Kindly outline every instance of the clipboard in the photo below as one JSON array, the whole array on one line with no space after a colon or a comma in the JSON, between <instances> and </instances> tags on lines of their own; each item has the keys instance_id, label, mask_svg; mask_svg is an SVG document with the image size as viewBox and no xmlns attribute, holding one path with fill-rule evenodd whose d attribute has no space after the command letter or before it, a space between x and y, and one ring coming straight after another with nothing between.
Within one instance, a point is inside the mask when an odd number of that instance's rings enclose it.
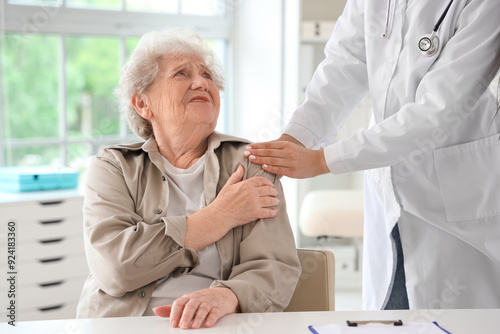
<instances>
[{"instance_id":1,"label":"clipboard","mask_svg":"<svg viewBox=\"0 0 500 334\"><path fill-rule=\"evenodd\" d=\"M439 325L437 322L406 322L404 323L400 320L347 320L345 324L333 324L316 326L314 325L308 327L312 334L402 334L419 334L423 333L430 334L452 334Z\"/></svg>"}]
</instances>

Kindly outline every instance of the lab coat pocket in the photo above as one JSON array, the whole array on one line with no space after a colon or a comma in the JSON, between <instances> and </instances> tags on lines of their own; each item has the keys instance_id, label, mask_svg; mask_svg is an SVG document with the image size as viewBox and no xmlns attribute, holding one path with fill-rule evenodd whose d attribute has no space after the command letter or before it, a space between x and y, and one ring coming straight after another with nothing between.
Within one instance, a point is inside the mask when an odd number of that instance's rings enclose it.
<instances>
[{"instance_id":1,"label":"lab coat pocket","mask_svg":"<svg viewBox=\"0 0 500 334\"><path fill-rule=\"evenodd\" d=\"M434 150L434 161L439 185L448 221L455 221L472 220L500 215L500 134L495 135L471 142Z\"/></svg>"}]
</instances>

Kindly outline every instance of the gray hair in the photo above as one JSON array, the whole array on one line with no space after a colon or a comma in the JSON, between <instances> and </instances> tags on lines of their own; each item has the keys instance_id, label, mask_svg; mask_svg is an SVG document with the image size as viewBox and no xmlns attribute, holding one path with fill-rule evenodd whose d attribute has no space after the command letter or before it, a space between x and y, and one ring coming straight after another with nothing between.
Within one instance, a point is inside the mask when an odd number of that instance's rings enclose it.
<instances>
[{"instance_id":1,"label":"gray hair","mask_svg":"<svg viewBox=\"0 0 500 334\"><path fill-rule=\"evenodd\" d=\"M140 137L146 140L153 136L153 129L150 121L145 119L139 115L131 103L132 96L135 94L142 96L148 90L158 74L160 62L166 57L181 55L196 55L203 59L211 73L214 82L219 91L224 90L224 76L222 67L214 53L198 34L192 30L183 28L170 28L165 30L146 33L142 36L129 61L123 67L121 71L119 85L115 90L115 94L118 99L120 111L126 114L131 130Z\"/></svg>"}]
</instances>

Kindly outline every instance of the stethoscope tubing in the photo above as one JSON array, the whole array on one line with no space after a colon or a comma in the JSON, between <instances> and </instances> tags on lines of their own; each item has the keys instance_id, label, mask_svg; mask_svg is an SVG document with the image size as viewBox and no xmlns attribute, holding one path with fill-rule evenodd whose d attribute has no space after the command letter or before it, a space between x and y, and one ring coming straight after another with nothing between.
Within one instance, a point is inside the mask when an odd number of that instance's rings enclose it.
<instances>
[{"instance_id":1,"label":"stethoscope tubing","mask_svg":"<svg viewBox=\"0 0 500 334\"><path fill-rule=\"evenodd\" d=\"M435 33L438 30L442 22L446 16L448 12L450 7L454 0L450 0L450 1L437 22L434 27L433 30Z\"/></svg>"}]
</instances>

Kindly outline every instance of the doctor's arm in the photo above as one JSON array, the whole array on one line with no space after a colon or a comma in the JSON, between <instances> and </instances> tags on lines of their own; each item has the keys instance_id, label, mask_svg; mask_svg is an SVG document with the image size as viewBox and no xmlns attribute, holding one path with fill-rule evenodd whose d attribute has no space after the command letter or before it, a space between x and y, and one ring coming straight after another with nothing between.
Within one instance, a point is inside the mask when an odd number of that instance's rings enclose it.
<instances>
[{"instance_id":1,"label":"doctor's arm","mask_svg":"<svg viewBox=\"0 0 500 334\"><path fill-rule=\"evenodd\" d=\"M426 153L422 148L422 143L430 141L435 145L424 149L431 150L456 143L448 140L462 127L473 122L471 110L488 88L489 84L500 67L500 26L497 21L500 16L500 6L494 1L471 0L465 4L455 23L453 35L444 46L437 59L419 83L415 93L415 101L404 105L394 114L368 129L359 129L349 138L324 148L325 158L332 173L337 174L348 172L395 165L406 160L417 152ZM488 130L487 126L493 121L494 113L491 113L491 120L484 130L485 136Z\"/></svg>"}]
</instances>

